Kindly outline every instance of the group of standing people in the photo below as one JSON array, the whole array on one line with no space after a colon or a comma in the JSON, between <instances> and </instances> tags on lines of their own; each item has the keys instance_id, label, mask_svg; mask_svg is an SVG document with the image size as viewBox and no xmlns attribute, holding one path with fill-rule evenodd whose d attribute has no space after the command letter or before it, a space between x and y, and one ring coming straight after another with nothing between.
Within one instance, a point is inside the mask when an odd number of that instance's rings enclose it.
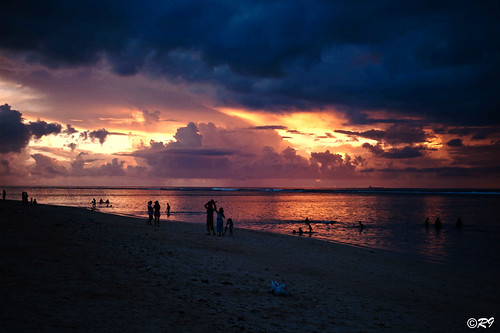
<instances>
[{"instance_id":1,"label":"group of standing people","mask_svg":"<svg viewBox=\"0 0 500 333\"><path fill-rule=\"evenodd\" d=\"M211 235L213 232L213 235L224 236L227 232L231 237L233 234L233 222L231 218L227 218L225 230L224 227L224 222L225 218L224 209L221 207L218 209L215 201L212 199L204 205L207 215L207 235ZM149 201L147 207L148 215L148 219L146 222L147 225L153 225L153 218L154 220L154 225L159 227L160 225L161 207L159 201L152 202L154 201ZM169 217L171 208L168 202L166 212ZM214 211L216 214L216 226L214 229Z\"/></svg>"},{"instance_id":2,"label":"group of standing people","mask_svg":"<svg viewBox=\"0 0 500 333\"><path fill-rule=\"evenodd\" d=\"M161 207L158 201L155 201L153 206L153 201L149 201L147 207L149 219L146 223L149 225L153 225L152 223L154 217L154 225L159 227L160 225ZM166 212L167 216L171 215L170 214L170 206L168 202Z\"/></svg>"},{"instance_id":3,"label":"group of standing people","mask_svg":"<svg viewBox=\"0 0 500 333\"><path fill-rule=\"evenodd\" d=\"M29 196L27 192L23 191L22 194L22 202L23 204L27 204L30 203L28 199ZM37 203L36 199L31 198L31 203L33 204L37 204ZM5 191L4 192L5 194ZM4 198L5 200L5 197Z\"/></svg>"},{"instance_id":4,"label":"group of standing people","mask_svg":"<svg viewBox=\"0 0 500 333\"><path fill-rule=\"evenodd\" d=\"M224 221L225 217L224 210L221 206L218 210L217 208L216 203L213 199L209 201L204 205L207 215L207 235L211 235L211 231L215 237L217 231L217 236L223 236L229 231L230 237L233 233L233 222L231 218L227 219L226 223L226 227L224 231ZM216 232L214 229L214 211L217 215Z\"/></svg>"}]
</instances>

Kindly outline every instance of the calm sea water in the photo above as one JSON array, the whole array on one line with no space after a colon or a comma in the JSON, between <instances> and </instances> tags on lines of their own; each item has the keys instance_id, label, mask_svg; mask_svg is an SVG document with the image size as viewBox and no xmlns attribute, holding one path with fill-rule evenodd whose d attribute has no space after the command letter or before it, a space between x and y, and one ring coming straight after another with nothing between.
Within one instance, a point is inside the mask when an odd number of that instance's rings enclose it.
<instances>
[{"instance_id":1,"label":"calm sea water","mask_svg":"<svg viewBox=\"0 0 500 333\"><path fill-rule=\"evenodd\" d=\"M206 219L204 204L211 199L216 200L218 207L223 207L227 218L232 217L236 228L243 228L289 234L300 227L307 230L304 219L309 218L314 231L312 238L401 253L431 261L463 266L468 269L500 270L500 191L438 190L392 189L298 190L262 189L178 188L173 189L149 188L82 188L56 187L14 188L7 188L7 199L21 200L21 191L26 191L40 203L69 206L91 207L91 200L109 199L112 207L97 204L97 208L102 212L135 216L146 218L148 200L158 200L162 207L162 221L172 220L203 224ZM433 222L439 215L444 227L437 232L433 226ZM460 217L464 223L462 228L456 229L455 222ZM171 207L171 215L167 217L165 213L167 201ZM360 232L356 226L360 220L366 227ZM428 227L423 226L427 216L432 224ZM205 227L200 225L200 232L205 232Z\"/></svg>"}]
</instances>

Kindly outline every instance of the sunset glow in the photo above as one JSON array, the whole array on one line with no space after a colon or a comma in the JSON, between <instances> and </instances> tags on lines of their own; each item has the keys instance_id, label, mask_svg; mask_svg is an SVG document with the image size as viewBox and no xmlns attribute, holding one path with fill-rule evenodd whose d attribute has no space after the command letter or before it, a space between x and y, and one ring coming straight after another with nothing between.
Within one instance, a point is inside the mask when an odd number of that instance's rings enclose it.
<instances>
[{"instance_id":1,"label":"sunset glow","mask_svg":"<svg viewBox=\"0 0 500 333\"><path fill-rule=\"evenodd\" d=\"M498 101L498 41L486 41L485 26L498 28L498 21L490 17L486 6L472 10L464 5L437 11L424 5L419 10L388 6L382 23L378 18L354 29L351 23L366 18L362 8L335 2L330 4L315 2L289 7L285 14L272 2L265 5L269 11L253 10L254 4L228 6L217 1L207 11L204 4L184 4L177 7L166 4L124 6L110 12L105 2L74 7L82 14L67 21L57 14L67 9L34 4L29 12L17 7L1 8L8 17L1 23L0 60L0 183L8 185L89 183L111 185L138 182L147 184L336 187L382 186L393 187L500 187L500 135ZM84 18L102 12L95 22ZM471 13L467 22L459 20L463 13ZM398 22L403 16L407 23L403 28ZM137 11L150 19L137 18Z\"/></svg>"}]
</instances>

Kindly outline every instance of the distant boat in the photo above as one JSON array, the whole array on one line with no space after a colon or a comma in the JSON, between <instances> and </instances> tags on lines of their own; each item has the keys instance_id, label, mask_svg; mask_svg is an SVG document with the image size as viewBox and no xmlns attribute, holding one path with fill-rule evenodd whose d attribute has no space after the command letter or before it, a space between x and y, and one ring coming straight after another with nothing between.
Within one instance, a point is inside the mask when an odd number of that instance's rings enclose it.
<instances>
[{"instance_id":1,"label":"distant boat","mask_svg":"<svg viewBox=\"0 0 500 333\"><path fill-rule=\"evenodd\" d=\"M376 189L374 190L384 189L384 187L375 187L369 186L369 189Z\"/></svg>"}]
</instances>

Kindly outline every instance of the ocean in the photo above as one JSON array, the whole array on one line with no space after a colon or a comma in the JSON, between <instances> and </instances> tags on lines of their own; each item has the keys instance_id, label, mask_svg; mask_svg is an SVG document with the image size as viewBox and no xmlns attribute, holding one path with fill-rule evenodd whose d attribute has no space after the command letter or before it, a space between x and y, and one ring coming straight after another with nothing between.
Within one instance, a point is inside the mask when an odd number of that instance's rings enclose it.
<instances>
[{"instance_id":1,"label":"ocean","mask_svg":"<svg viewBox=\"0 0 500 333\"><path fill-rule=\"evenodd\" d=\"M291 189L259 188L151 188L61 187L6 187L7 199L21 200L21 191L27 191L30 198L36 198L37 203L90 208L93 197L98 201L97 210L107 213L147 218L147 202L158 200L162 208L162 228L168 228L168 220L200 224L200 232L206 232L205 224L206 218L204 204L213 198L219 207L223 207L227 218L232 218L236 229L243 228L291 235L300 228L309 230L304 221L308 217L314 233L299 236L305 238L310 237L326 241L397 253L444 264L462 266L466 269L489 270L500 271L500 190L401 189L368 188L364 189ZM434 227L434 221L438 216L444 225L438 231ZM459 217L464 225L460 228L456 228L456 222ZM171 207L171 215L166 216L167 201ZM109 206L99 203L100 199L111 201ZM431 224L426 227L424 223L427 217ZM359 221L364 225L364 229L358 229Z\"/></svg>"}]
</instances>

